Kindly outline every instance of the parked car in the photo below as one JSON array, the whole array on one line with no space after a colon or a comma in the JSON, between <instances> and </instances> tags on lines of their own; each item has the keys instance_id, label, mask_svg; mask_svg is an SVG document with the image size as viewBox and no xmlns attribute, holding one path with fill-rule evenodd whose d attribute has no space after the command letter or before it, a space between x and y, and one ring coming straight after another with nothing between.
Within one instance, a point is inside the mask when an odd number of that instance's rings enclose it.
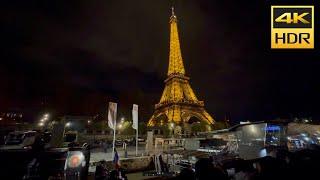
<instances>
[{"instance_id":1,"label":"parked car","mask_svg":"<svg viewBox=\"0 0 320 180\"><path fill-rule=\"evenodd\" d=\"M74 143L78 143L78 132L76 131L69 131L65 133L64 134L64 138L63 147L68 147L70 143L71 144Z\"/></svg>"},{"instance_id":2,"label":"parked car","mask_svg":"<svg viewBox=\"0 0 320 180\"><path fill-rule=\"evenodd\" d=\"M0 148L1 149L21 149L30 147L34 144L36 137L37 132L35 131L25 131L27 132L19 131L13 131L15 132L11 132L6 136L5 141L5 145Z\"/></svg>"},{"instance_id":3,"label":"parked car","mask_svg":"<svg viewBox=\"0 0 320 180\"><path fill-rule=\"evenodd\" d=\"M115 146L122 146L124 141L119 139L115 140Z\"/></svg>"},{"instance_id":4,"label":"parked car","mask_svg":"<svg viewBox=\"0 0 320 180\"><path fill-rule=\"evenodd\" d=\"M127 145L135 145L136 143L135 138L128 138L124 140Z\"/></svg>"},{"instance_id":5,"label":"parked car","mask_svg":"<svg viewBox=\"0 0 320 180\"><path fill-rule=\"evenodd\" d=\"M141 137L138 137L138 142L145 142L145 139Z\"/></svg>"}]
</instances>

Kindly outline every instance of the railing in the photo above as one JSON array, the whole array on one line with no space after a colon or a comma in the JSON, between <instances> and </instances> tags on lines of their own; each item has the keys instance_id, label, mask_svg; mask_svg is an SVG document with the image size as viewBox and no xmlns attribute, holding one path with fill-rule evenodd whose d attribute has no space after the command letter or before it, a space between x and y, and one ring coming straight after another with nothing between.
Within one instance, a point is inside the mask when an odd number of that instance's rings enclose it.
<instances>
[{"instance_id":1,"label":"railing","mask_svg":"<svg viewBox=\"0 0 320 180\"><path fill-rule=\"evenodd\" d=\"M201 106L202 107L204 106L204 102L202 101L195 101L182 99L180 100L165 101L157 104L155 106L156 110L157 109L163 106L171 105L175 104L184 105Z\"/></svg>"},{"instance_id":2,"label":"railing","mask_svg":"<svg viewBox=\"0 0 320 180\"><path fill-rule=\"evenodd\" d=\"M165 82L165 83L174 78L177 78L185 80L187 80L191 79L183 74L177 73L173 73L171 74L170 74L164 82Z\"/></svg>"}]
</instances>

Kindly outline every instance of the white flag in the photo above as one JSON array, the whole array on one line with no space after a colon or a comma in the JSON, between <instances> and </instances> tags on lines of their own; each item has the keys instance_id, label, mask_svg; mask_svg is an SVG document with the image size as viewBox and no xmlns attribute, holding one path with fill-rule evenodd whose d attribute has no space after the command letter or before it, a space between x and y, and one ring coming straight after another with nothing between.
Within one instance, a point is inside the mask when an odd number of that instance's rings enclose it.
<instances>
[{"instance_id":1,"label":"white flag","mask_svg":"<svg viewBox=\"0 0 320 180\"><path fill-rule=\"evenodd\" d=\"M133 121L132 128L137 130L138 128L138 105L134 104L133 103L132 116Z\"/></svg>"},{"instance_id":2,"label":"white flag","mask_svg":"<svg viewBox=\"0 0 320 180\"><path fill-rule=\"evenodd\" d=\"M115 126L114 128L115 124L117 111L117 103L109 102L108 113L108 125L111 129L115 129Z\"/></svg>"}]
</instances>

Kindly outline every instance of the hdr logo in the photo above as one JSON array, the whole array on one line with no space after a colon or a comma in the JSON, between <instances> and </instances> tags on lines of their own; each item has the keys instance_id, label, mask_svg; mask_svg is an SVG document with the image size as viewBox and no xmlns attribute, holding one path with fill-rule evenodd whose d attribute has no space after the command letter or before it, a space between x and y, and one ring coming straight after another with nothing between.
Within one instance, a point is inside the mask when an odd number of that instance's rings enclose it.
<instances>
[{"instance_id":1,"label":"hdr logo","mask_svg":"<svg viewBox=\"0 0 320 180\"><path fill-rule=\"evenodd\" d=\"M314 6L271 6L271 49L314 49Z\"/></svg>"}]
</instances>

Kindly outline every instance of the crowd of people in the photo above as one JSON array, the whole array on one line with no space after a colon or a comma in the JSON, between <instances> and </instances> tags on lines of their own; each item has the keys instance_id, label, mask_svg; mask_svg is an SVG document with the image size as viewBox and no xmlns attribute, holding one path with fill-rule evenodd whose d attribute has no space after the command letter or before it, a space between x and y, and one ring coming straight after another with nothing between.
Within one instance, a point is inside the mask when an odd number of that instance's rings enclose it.
<instances>
[{"instance_id":1,"label":"crowd of people","mask_svg":"<svg viewBox=\"0 0 320 180\"><path fill-rule=\"evenodd\" d=\"M95 174L95 180L126 180L128 179L126 173L127 175L127 168L126 166L122 167L118 167L114 169L111 171L109 171L107 167L107 163L104 159L97 164Z\"/></svg>"},{"instance_id":2,"label":"crowd of people","mask_svg":"<svg viewBox=\"0 0 320 180\"><path fill-rule=\"evenodd\" d=\"M266 180L289 179L318 179L319 174L320 152L320 146L314 145L307 149L294 152L289 152L288 150L275 148L269 152L268 156L256 159L245 160L240 158L232 159L227 159L219 162L213 157L199 159L194 166L185 166L176 177L159 177L155 179L159 179L196 180L205 180L209 179L218 180ZM101 162L101 164L97 166L96 173L96 179L127 179L125 167L120 168L110 172L106 168L105 162ZM150 170L155 169L154 162L149 163L153 166Z\"/></svg>"},{"instance_id":3,"label":"crowd of people","mask_svg":"<svg viewBox=\"0 0 320 180\"><path fill-rule=\"evenodd\" d=\"M195 165L194 171L191 166L183 169L182 169L179 175L174 179L189 180L203 180L207 179L222 180L265 180L288 179L319 179L319 175L320 147L316 145L309 149L305 149L297 152L291 152L281 149L275 150L267 156L262 158L251 160L235 159L217 163L212 157L198 160Z\"/></svg>"}]
</instances>

